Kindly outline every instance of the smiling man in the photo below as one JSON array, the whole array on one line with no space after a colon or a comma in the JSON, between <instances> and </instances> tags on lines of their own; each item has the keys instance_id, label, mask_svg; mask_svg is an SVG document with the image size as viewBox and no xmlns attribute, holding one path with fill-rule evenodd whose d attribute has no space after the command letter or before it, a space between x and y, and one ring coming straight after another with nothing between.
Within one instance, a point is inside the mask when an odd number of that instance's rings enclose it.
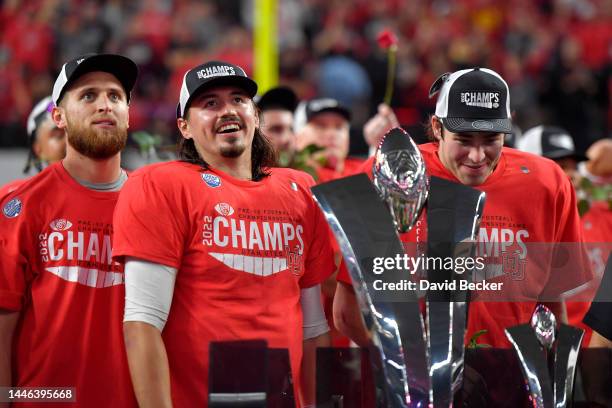
<instances>
[{"instance_id":1,"label":"smiling man","mask_svg":"<svg viewBox=\"0 0 612 408\"><path fill-rule=\"evenodd\" d=\"M575 193L569 180L559 167L550 161L503 146L504 134L511 132L510 96L507 84L499 74L486 68L472 68L441 75L430 89L431 97L439 92L435 113L430 119L428 130L432 142L419 146L426 164L428 174L473 187L486 193L486 202L479 233L477 255L486 258L487 282L504 282L504 289L509 287L514 290L496 298L500 302L474 302L470 304L467 339L480 330L488 330L479 340L495 347L510 347L503 330L507 327L528 322L536 304L531 300L539 297L550 299L587 281L591 276L586 256L577 248L563 247L575 251L569 261L573 267L559 266L564 257L555 258L557 243L573 243L581 241L580 221L577 210ZM364 331L347 271L341 267L334 306L334 319L340 330L360 344L368 343L367 335ZM425 227L426 219L424 215L415 228L401 238L405 243L426 240ZM366 162L364 169L371 177L373 158ZM529 301L502 302L519 299L523 293Z\"/></svg>"},{"instance_id":2,"label":"smiling man","mask_svg":"<svg viewBox=\"0 0 612 408\"><path fill-rule=\"evenodd\" d=\"M126 347L136 395L141 406L168 406L185 407L206 406L208 398L209 345L211 341L266 339L269 347L288 349L294 384L302 384L304 404L314 404L312 371L315 345L328 345L328 326L321 309L319 284L335 270L326 222L311 197L309 188L314 182L308 174L290 169L274 168L274 150L259 129L259 118L253 99L258 87L240 67L221 61L212 61L191 69L185 74L177 108L177 125L182 135L180 150L181 161L153 165L135 171L122 193L115 215L115 256L126 259L126 308L124 322Z\"/></svg>"},{"instance_id":3,"label":"smiling man","mask_svg":"<svg viewBox=\"0 0 612 408\"><path fill-rule=\"evenodd\" d=\"M63 392L63 399L70 393L76 407L136 406L129 375L127 360L122 347L122 314L124 302L123 266L111 260L112 217L119 190L128 177L120 167L120 152L126 144L130 93L136 80L138 69L132 61L122 56L89 54L65 63L54 85L52 116L55 126L67 135L66 155L63 161L50 165L2 199L0 221L0 386L49 388L53 387L72 388ZM16 404L24 407L38 406L36 399Z\"/></svg>"}]
</instances>

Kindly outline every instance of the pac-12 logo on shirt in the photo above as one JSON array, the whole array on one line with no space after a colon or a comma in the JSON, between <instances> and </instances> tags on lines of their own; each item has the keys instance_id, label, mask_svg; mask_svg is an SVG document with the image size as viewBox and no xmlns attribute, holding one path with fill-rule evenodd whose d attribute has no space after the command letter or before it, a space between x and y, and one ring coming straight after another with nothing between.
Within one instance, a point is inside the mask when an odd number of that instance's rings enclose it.
<instances>
[{"instance_id":1,"label":"pac-12 logo on shirt","mask_svg":"<svg viewBox=\"0 0 612 408\"><path fill-rule=\"evenodd\" d=\"M60 219L56 219L50 222L50 228L54 231L61 231L70 229L72 227L72 223L69 220L61 218Z\"/></svg>"},{"instance_id":2,"label":"pac-12 logo on shirt","mask_svg":"<svg viewBox=\"0 0 612 408\"><path fill-rule=\"evenodd\" d=\"M13 218L17 217L20 213L22 208L22 203L20 199L19 198L15 198L7 202L3 208L3 214L8 218Z\"/></svg>"},{"instance_id":3,"label":"pac-12 logo on shirt","mask_svg":"<svg viewBox=\"0 0 612 408\"><path fill-rule=\"evenodd\" d=\"M221 215L225 216L229 216L233 214L234 210L231 205L230 205L226 203L217 203L214 208Z\"/></svg>"},{"instance_id":4,"label":"pac-12 logo on shirt","mask_svg":"<svg viewBox=\"0 0 612 408\"><path fill-rule=\"evenodd\" d=\"M217 176L213 174L207 173L202 173L202 178L203 180L209 187L214 188L219 187L221 184L221 179Z\"/></svg>"}]
</instances>

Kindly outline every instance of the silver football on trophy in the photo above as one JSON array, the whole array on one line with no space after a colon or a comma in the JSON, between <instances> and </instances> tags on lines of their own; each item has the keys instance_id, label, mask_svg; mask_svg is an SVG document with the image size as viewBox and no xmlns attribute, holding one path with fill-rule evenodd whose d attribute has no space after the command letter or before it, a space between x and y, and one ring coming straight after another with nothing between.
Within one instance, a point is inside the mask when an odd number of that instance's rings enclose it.
<instances>
[{"instance_id":1,"label":"silver football on trophy","mask_svg":"<svg viewBox=\"0 0 612 408\"><path fill-rule=\"evenodd\" d=\"M373 174L374 184L381 196L388 206L398 232L403 233L409 231L417 221L428 197L429 182L423 157L409 134L400 128L394 128L387 133L377 149L373 166Z\"/></svg>"}]
</instances>

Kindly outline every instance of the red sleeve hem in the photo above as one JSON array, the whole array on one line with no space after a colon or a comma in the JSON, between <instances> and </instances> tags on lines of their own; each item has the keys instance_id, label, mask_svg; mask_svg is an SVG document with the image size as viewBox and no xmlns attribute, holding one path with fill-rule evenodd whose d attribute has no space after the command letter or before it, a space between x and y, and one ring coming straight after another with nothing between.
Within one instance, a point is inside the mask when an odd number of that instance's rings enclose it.
<instances>
[{"instance_id":1,"label":"red sleeve hem","mask_svg":"<svg viewBox=\"0 0 612 408\"><path fill-rule=\"evenodd\" d=\"M150 262L157 263L174 268L179 269L180 265L175 259L168 258L153 254L126 249L120 248L113 248L113 259L119 261L123 263L126 256L131 257L138 258Z\"/></svg>"},{"instance_id":2,"label":"red sleeve hem","mask_svg":"<svg viewBox=\"0 0 612 408\"><path fill-rule=\"evenodd\" d=\"M0 290L0 309L3 309L13 311L20 311L22 308L23 299L23 295L19 293L4 290Z\"/></svg>"},{"instance_id":3,"label":"red sleeve hem","mask_svg":"<svg viewBox=\"0 0 612 408\"><path fill-rule=\"evenodd\" d=\"M324 281L333 274L334 270L331 270L327 272L322 274L318 274L314 276L313 277L313 278L306 279L302 278L299 283L301 289L302 288L303 289L311 287L321 283Z\"/></svg>"}]
</instances>

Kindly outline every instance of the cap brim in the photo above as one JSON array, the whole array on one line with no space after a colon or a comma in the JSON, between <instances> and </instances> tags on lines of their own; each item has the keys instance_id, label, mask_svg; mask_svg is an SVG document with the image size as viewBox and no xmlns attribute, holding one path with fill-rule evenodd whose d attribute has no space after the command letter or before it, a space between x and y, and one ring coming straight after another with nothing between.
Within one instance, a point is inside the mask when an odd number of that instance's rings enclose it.
<instances>
[{"instance_id":1,"label":"cap brim","mask_svg":"<svg viewBox=\"0 0 612 408\"><path fill-rule=\"evenodd\" d=\"M138 67L133 61L126 57L120 55L110 54L100 54L86 58L74 71L70 77L62 92L62 96L71 83L86 73L98 71L107 72L115 76L122 85L129 101L131 91L135 84L138 74Z\"/></svg>"},{"instance_id":2,"label":"cap brim","mask_svg":"<svg viewBox=\"0 0 612 408\"><path fill-rule=\"evenodd\" d=\"M586 156L579 154L571 150L563 149L554 149L556 150L549 151L543 154L542 156L552 160L559 160L565 158L573 158L578 162L587 160Z\"/></svg>"},{"instance_id":3,"label":"cap brim","mask_svg":"<svg viewBox=\"0 0 612 408\"><path fill-rule=\"evenodd\" d=\"M441 118L445 128L454 133L471 132L509 133L512 131L512 124L510 119L481 119L459 118Z\"/></svg>"},{"instance_id":4,"label":"cap brim","mask_svg":"<svg viewBox=\"0 0 612 408\"><path fill-rule=\"evenodd\" d=\"M330 113L328 112L340 114L342 116L348 121L350 122L351 118L351 115L349 111L339 106L335 107L330 107L319 110L315 112L311 112L308 118L308 122L309 121L318 115L324 113Z\"/></svg>"},{"instance_id":5,"label":"cap brim","mask_svg":"<svg viewBox=\"0 0 612 408\"><path fill-rule=\"evenodd\" d=\"M205 90L213 87L226 86L231 86L240 88L244 90L251 99L257 94L257 83L247 77L237 76L222 76L207 81L196 88L190 95L185 104L184 112L186 113L190 106L191 102L195 96ZM177 118L183 117L185 115L181 115L180 102L177 111Z\"/></svg>"}]
</instances>

